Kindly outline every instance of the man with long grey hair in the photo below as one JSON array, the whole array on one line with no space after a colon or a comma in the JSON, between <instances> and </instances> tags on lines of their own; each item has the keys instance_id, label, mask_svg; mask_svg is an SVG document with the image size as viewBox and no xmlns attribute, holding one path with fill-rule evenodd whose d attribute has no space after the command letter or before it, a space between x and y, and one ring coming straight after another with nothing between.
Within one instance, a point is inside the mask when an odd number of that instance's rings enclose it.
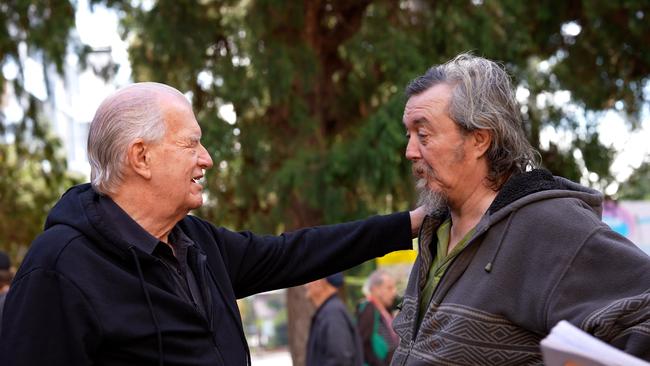
<instances>
[{"instance_id":1,"label":"man with long grey hair","mask_svg":"<svg viewBox=\"0 0 650 366\"><path fill-rule=\"evenodd\" d=\"M0 365L202 365L243 366L251 363L236 299L256 293L305 283L342 270L394 250L409 248L424 215L420 210L370 218L362 221L304 229L278 236L260 236L247 232L233 232L187 214L203 204L202 177L213 164L209 153L201 143L201 131L188 100L176 89L158 83L137 83L118 90L101 104L91 124L88 142L89 159L91 163L91 183L71 188L50 212L43 232L33 243L19 270L7 297L0 341Z\"/></svg>"},{"instance_id":2,"label":"man with long grey hair","mask_svg":"<svg viewBox=\"0 0 650 366\"><path fill-rule=\"evenodd\" d=\"M542 363L539 342L559 320L565 320L631 354L650 360L650 259L635 245L611 230L601 220L602 194L538 168L538 155L526 139L520 112L508 74L495 62L468 54L462 54L447 63L435 66L409 84L406 89L407 100L403 117L408 139L405 156L411 160L422 202L428 211L419 236L419 254L410 276L401 311L392 324L401 340L391 365L527 365Z\"/></svg>"}]
</instances>

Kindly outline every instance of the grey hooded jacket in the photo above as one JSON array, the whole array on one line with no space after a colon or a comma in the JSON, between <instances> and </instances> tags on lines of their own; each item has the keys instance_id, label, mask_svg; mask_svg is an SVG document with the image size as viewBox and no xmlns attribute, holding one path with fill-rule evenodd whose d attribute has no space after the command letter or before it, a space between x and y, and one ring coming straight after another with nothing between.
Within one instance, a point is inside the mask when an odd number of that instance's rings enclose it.
<instances>
[{"instance_id":1,"label":"grey hooded jacket","mask_svg":"<svg viewBox=\"0 0 650 366\"><path fill-rule=\"evenodd\" d=\"M419 254L410 276L401 311L392 325L401 339L391 365L527 365L542 364L539 342L559 320L567 320L599 338L637 356L650 360L650 258L632 243L614 232L600 220L602 194L541 170L534 170L511 178L501 190L480 222L467 246L448 268L435 291L421 323L417 324L419 299L432 258L431 243L438 227L449 214L445 212L426 217L421 229Z\"/></svg>"}]
</instances>

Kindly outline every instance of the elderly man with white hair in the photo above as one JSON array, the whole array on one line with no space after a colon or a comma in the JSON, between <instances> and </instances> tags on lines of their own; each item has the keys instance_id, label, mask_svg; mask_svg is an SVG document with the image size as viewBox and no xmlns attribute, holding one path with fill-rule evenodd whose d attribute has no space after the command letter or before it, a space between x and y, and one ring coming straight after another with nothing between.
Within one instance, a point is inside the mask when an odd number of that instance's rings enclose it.
<instances>
[{"instance_id":1,"label":"elderly man with white hair","mask_svg":"<svg viewBox=\"0 0 650 366\"><path fill-rule=\"evenodd\" d=\"M369 366L388 366L392 359L393 354L398 344L399 339L392 327L393 316L391 312L397 296L397 291L395 278L387 270L379 269L371 273L364 286L366 297L365 301L361 302L357 309L357 324L363 345L364 363Z\"/></svg>"},{"instance_id":2,"label":"elderly man with white hair","mask_svg":"<svg viewBox=\"0 0 650 366\"><path fill-rule=\"evenodd\" d=\"M49 213L43 233L34 241L17 274L6 301L0 350L0 365L250 365L250 357L235 299L260 292L297 285L323 277L394 250L408 248L422 218L421 210L374 217L361 221L299 230L279 236L259 236L249 232L233 232L187 214L201 205L203 198L200 180L214 162L201 142L201 130L188 101L179 91L161 83L137 83L118 90L101 104L91 124L88 142L88 153L92 168L91 183L71 188Z\"/></svg>"}]
</instances>

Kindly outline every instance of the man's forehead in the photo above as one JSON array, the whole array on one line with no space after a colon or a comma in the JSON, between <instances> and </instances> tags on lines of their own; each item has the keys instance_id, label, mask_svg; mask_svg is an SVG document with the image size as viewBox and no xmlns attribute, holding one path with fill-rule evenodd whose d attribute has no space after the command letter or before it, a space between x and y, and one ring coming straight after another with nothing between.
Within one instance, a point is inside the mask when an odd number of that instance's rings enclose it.
<instances>
[{"instance_id":1,"label":"man's forehead","mask_svg":"<svg viewBox=\"0 0 650 366\"><path fill-rule=\"evenodd\" d=\"M435 111L447 110L452 91L452 87L446 84L437 84L421 93L410 97L405 106L403 117L403 122L417 125L427 123L426 115Z\"/></svg>"},{"instance_id":2,"label":"man's forehead","mask_svg":"<svg viewBox=\"0 0 650 366\"><path fill-rule=\"evenodd\" d=\"M198 124L194 121L185 121L182 125L180 131L183 138L190 140L201 140L202 132Z\"/></svg>"},{"instance_id":3,"label":"man's forehead","mask_svg":"<svg viewBox=\"0 0 650 366\"><path fill-rule=\"evenodd\" d=\"M387 285L394 284L395 280L394 279L391 275L387 274L384 274L382 277L382 284Z\"/></svg>"},{"instance_id":4,"label":"man's forehead","mask_svg":"<svg viewBox=\"0 0 650 366\"><path fill-rule=\"evenodd\" d=\"M411 96L408 100L406 104L407 107L414 107L420 105L425 105L446 104L449 102L452 92L452 87L446 84L437 84L419 94Z\"/></svg>"},{"instance_id":5,"label":"man's forehead","mask_svg":"<svg viewBox=\"0 0 650 366\"><path fill-rule=\"evenodd\" d=\"M410 107L407 105L404 111L403 118L402 122L406 125L416 128L428 124L429 122L426 116L428 112L428 108L420 106L421 107Z\"/></svg>"}]
</instances>

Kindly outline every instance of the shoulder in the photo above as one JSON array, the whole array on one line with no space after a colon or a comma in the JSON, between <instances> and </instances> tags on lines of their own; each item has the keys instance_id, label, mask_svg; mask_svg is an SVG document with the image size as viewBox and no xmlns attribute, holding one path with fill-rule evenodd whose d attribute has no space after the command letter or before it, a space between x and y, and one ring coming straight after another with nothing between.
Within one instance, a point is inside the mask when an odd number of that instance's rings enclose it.
<instances>
[{"instance_id":1,"label":"shoulder","mask_svg":"<svg viewBox=\"0 0 650 366\"><path fill-rule=\"evenodd\" d=\"M29 250L21 266L21 270L18 274L17 277L27 269L35 269L40 268L48 270L52 270L56 268L61 257L68 254L77 255L81 255L83 250L72 249L75 247L84 247L83 242L87 240L82 233L66 225L56 225L49 228L42 233L33 241Z\"/></svg>"},{"instance_id":2,"label":"shoulder","mask_svg":"<svg viewBox=\"0 0 650 366\"><path fill-rule=\"evenodd\" d=\"M351 319L348 311L344 303L337 297L331 299L325 303L320 311L321 315L325 318L329 318L331 319L335 318L340 319L347 319L347 320Z\"/></svg>"},{"instance_id":3,"label":"shoulder","mask_svg":"<svg viewBox=\"0 0 650 366\"><path fill-rule=\"evenodd\" d=\"M254 239L254 234L248 231L236 232L223 227L217 226L208 221L192 215L187 215L179 224L185 234L197 244L205 249L217 246L223 250L238 250L234 248L245 249L246 245Z\"/></svg>"},{"instance_id":4,"label":"shoulder","mask_svg":"<svg viewBox=\"0 0 650 366\"><path fill-rule=\"evenodd\" d=\"M590 206L582 200L576 197L556 197L550 196L545 199L537 200L521 207L514 213L513 224L522 224L530 226L533 230L536 228L547 233L558 231L565 233L569 230L584 235L588 235L598 229L606 229L607 227L601 220L599 214Z\"/></svg>"},{"instance_id":5,"label":"shoulder","mask_svg":"<svg viewBox=\"0 0 650 366\"><path fill-rule=\"evenodd\" d=\"M217 229L214 225L207 221L196 216L190 215L186 215L179 224L185 229L192 230L208 230Z\"/></svg>"},{"instance_id":6,"label":"shoulder","mask_svg":"<svg viewBox=\"0 0 650 366\"><path fill-rule=\"evenodd\" d=\"M207 244L221 244L224 240L222 239L223 235L223 228L217 227L211 223L205 220L195 216L187 215L179 224L185 234L196 243L201 246L205 246Z\"/></svg>"},{"instance_id":7,"label":"shoulder","mask_svg":"<svg viewBox=\"0 0 650 366\"><path fill-rule=\"evenodd\" d=\"M376 309L373 303L367 300L362 302L357 306L357 311L359 314L363 314L370 313L374 312Z\"/></svg>"},{"instance_id":8,"label":"shoulder","mask_svg":"<svg viewBox=\"0 0 650 366\"><path fill-rule=\"evenodd\" d=\"M554 267L563 264L567 266L577 260L593 261L597 258L608 257L608 261L615 262L630 260L640 263L648 263L648 258L638 247L622 236L616 233L606 224L602 221L596 209L578 197L566 196L562 197L550 197L530 203L511 213L512 217L502 221L512 223L505 225L493 234L497 235L503 230L507 230L510 241L522 244L508 247L516 248L522 259L530 258Z\"/></svg>"},{"instance_id":9,"label":"shoulder","mask_svg":"<svg viewBox=\"0 0 650 366\"><path fill-rule=\"evenodd\" d=\"M228 239L232 236L236 236L241 234L216 225L204 219L191 215L186 215L179 223L184 232L193 240L199 240L209 238L216 239L222 241Z\"/></svg>"}]
</instances>

